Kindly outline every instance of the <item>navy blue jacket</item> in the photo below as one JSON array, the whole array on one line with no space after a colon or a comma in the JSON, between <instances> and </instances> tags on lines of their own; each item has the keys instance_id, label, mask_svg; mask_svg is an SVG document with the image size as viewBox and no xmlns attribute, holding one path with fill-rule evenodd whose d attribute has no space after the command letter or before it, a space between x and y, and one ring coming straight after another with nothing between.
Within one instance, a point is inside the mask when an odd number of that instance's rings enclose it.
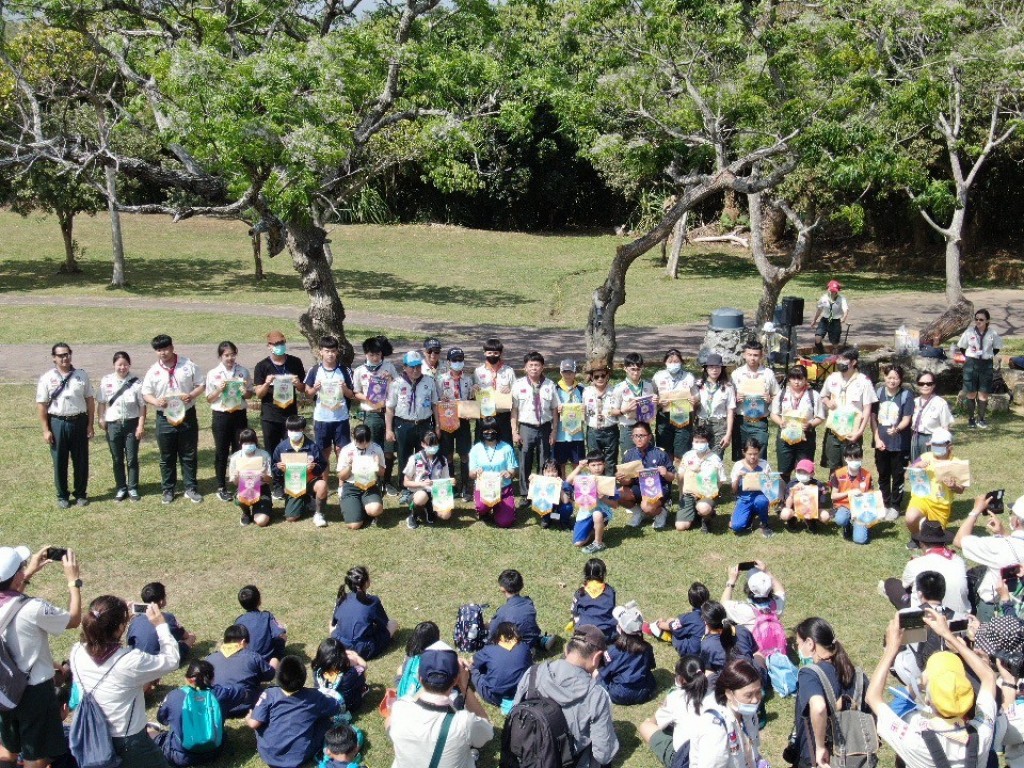
<instances>
[{"instance_id":1,"label":"navy blue jacket","mask_svg":"<svg viewBox=\"0 0 1024 768\"><path fill-rule=\"evenodd\" d=\"M725 665L727 661L727 654L721 642L721 636L717 634L708 634L701 641L699 654L705 670L720 671ZM737 641L733 651L734 655L743 657L752 662L754 653L759 649L751 632L742 626L736 626Z\"/></svg>"},{"instance_id":2,"label":"navy blue jacket","mask_svg":"<svg viewBox=\"0 0 1024 768\"><path fill-rule=\"evenodd\" d=\"M608 638L614 638L617 633L617 624L612 614L616 604L616 594L614 589L606 583L602 594L593 599L582 586L575 594L571 612L576 621L577 626L587 624L596 626L603 631Z\"/></svg>"},{"instance_id":3,"label":"navy blue jacket","mask_svg":"<svg viewBox=\"0 0 1024 768\"><path fill-rule=\"evenodd\" d=\"M645 643L644 652L637 654L629 653L620 649L614 644L609 646L608 653L611 660L600 669L599 682L609 693L613 703L626 705L643 703L653 698L656 690L656 681L653 674L656 665L653 649L649 643Z\"/></svg>"},{"instance_id":4,"label":"navy blue jacket","mask_svg":"<svg viewBox=\"0 0 1024 768\"><path fill-rule=\"evenodd\" d=\"M169 727L169 731L161 734L157 741L162 751L170 764L176 766L187 766L210 762L220 755L223 748L223 743L215 749L205 752L189 752L183 748L182 713L185 693L179 687L168 693L158 710L157 718L160 723ZM214 684L211 689L220 706L223 714L244 702L248 694L244 686Z\"/></svg>"},{"instance_id":5,"label":"navy blue jacket","mask_svg":"<svg viewBox=\"0 0 1024 768\"><path fill-rule=\"evenodd\" d=\"M355 594L349 593L342 602L336 605L332 620L332 636L367 660L373 659L386 651L392 640L387 626L389 620L378 596L365 595L361 601Z\"/></svg>"},{"instance_id":6,"label":"navy blue jacket","mask_svg":"<svg viewBox=\"0 0 1024 768\"><path fill-rule=\"evenodd\" d=\"M677 623L672 630L672 643L680 656L688 654L700 654L701 640L704 636L706 627L702 617L700 609L694 609L689 612L679 616Z\"/></svg>"},{"instance_id":7,"label":"navy blue jacket","mask_svg":"<svg viewBox=\"0 0 1024 768\"><path fill-rule=\"evenodd\" d=\"M247 698L236 706L225 710L225 717L243 717L255 704L261 691L261 683L274 680L275 670L258 654L247 647L226 658L220 650L205 658L214 667L216 684L224 686L242 685L247 690Z\"/></svg>"},{"instance_id":8,"label":"navy blue jacket","mask_svg":"<svg viewBox=\"0 0 1024 768\"><path fill-rule=\"evenodd\" d=\"M531 598L521 595L511 595L497 611L489 626L488 642L493 642L497 641L497 628L500 623L507 622L516 625L522 640L528 647L535 648L539 642L541 631L537 622L535 605Z\"/></svg>"},{"instance_id":9,"label":"navy blue jacket","mask_svg":"<svg viewBox=\"0 0 1024 768\"><path fill-rule=\"evenodd\" d=\"M249 649L261 656L266 661L275 658L279 658L283 653L284 644L282 639L284 630L271 612L267 611L256 610L247 612L237 617L234 623L244 625L249 631Z\"/></svg>"},{"instance_id":10,"label":"navy blue jacket","mask_svg":"<svg viewBox=\"0 0 1024 768\"><path fill-rule=\"evenodd\" d=\"M160 648L155 626L149 620L146 615L135 615L130 624L127 632L126 641L128 647L137 649L152 655L159 655ZM178 641L180 658L182 663L186 661L190 649L183 641L186 631L177 621L174 615L165 611L163 615L173 637Z\"/></svg>"},{"instance_id":11,"label":"navy blue jacket","mask_svg":"<svg viewBox=\"0 0 1024 768\"><path fill-rule=\"evenodd\" d=\"M525 642L519 642L509 651L497 644L489 644L475 654L473 661L472 681L477 693L486 701L496 706L505 698L513 698L520 680L525 672L529 670L532 664L532 655L529 645Z\"/></svg>"},{"instance_id":12,"label":"navy blue jacket","mask_svg":"<svg viewBox=\"0 0 1024 768\"><path fill-rule=\"evenodd\" d=\"M314 462L314 469L306 476L311 483L326 471L327 465L319 446L313 441L305 437L303 444L298 450L292 447L290 441L286 438L274 448L272 459L272 475L276 483L282 483L284 479L284 474L277 466L281 461L281 453L294 452L304 452L310 454Z\"/></svg>"}]
</instances>

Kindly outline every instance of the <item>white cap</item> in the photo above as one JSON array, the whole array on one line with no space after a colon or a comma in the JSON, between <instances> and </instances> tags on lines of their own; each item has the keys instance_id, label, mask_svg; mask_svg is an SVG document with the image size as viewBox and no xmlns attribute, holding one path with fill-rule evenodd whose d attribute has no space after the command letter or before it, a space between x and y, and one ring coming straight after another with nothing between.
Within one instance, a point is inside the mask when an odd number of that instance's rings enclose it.
<instances>
[{"instance_id":1,"label":"white cap","mask_svg":"<svg viewBox=\"0 0 1024 768\"><path fill-rule=\"evenodd\" d=\"M762 571L755 571L748 576L747 582L747 586L751 594L755 598L765 598L772 592L773 584L772 578L769 574Z\"/></svg>"},{"instance_id":2,"label":"white cap","mask_svg":"<svg viewBox=\"0 0 1024 768\"><path fill-rule=\"evenodd\" d=\"M1024 496L1020 496L1014 503L1011 508L1011 512L1019 518L1024 519Z\"/></svg>"},{"instance_id":3,"label":"white cap","mask_svg":"<svg viewBox=\"0 0 1024 768\"><path fill-rule=\"evenodd\" d=\"M942 445L952 443L952 434L946 429L941 427L933 429L928 442L930 444L937 444Z\"/></svg>"},{"instance_id":4,"label":"white cap","mask_svg":"<svg viewBox=\"0 0 1024 768\"><path fill-rule=\"evenodd\" d=\"M772 333L776 331L776 328L773 322L769 321L764 323L762 331L766 333Z\"/></svg>"},{"instance_id":5,"label":"white cap","mask_svg":"<svg viewBox=\"0 0 1024 768\"><path fill-rule=\"evenodd\" d=\"M0 547L0 581L6 581L14 576L25 561L31 557L31 552L28 547L22 545L15 547Z\"/></svg>"},{"instance_id":6,"label":"white cap","mask_svg":"<svg viewBox=\"0 0 1024 768\"><path fill-rule=\"evenodd\" d=\"M625 605L616 606L612 612L617 623L622 632L626 634L638 634L642 631L643 623L643 617L636 605L635 601L631 601Z\"/></svg>"}]
</instances>

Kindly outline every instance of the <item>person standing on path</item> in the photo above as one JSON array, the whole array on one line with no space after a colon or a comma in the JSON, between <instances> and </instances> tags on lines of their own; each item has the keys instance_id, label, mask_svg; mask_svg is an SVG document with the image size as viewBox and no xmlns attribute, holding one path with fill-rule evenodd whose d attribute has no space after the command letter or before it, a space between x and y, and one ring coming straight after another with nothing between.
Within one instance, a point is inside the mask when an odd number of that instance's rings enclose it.
<instances>
[{"instance_id":1,"label":"person standing on path","mask_svg":"<svg viewBox=\"0 0 1024 768\"><path fill-rule=\"evenodd\" d=\"M819 299L814 317L811 322L812 327L816 326L814 346L817 353L824 353L823 340L827 336L830 344L831 354L835 353L842 336L842 325L847 322L849 311L849 305L847 299L839 294L843 286L836 280L831 280L828 284L826 293Z\"/></svg>"},{"instance_id":2,"label":"person standing on path","mask_svg":"<svg viewBox=\"0 0 1024 768\"><path fill-rule=\"evenodd\" d=\"M261 399L261 423L264 446L271 451L287 438L285 422L289 416L298 415L296 396L305 392L304 378L307 373L299 357L288 354L286 338L280 330L274 330L267 334L267 344L270 354L256 364L253 375L256 396ZM276 478L272 494L274 499L280 500L284 498L284 490ZM288 378L291 382L291 387L284 386Z\"/></svg>"},{"instance_id":3,"label":"person standing on path","mask_svg":"<svg viewBox=\"0 0 1024 768\"><path fill-rule=\"evenodd\" d=\"M974 312L974 325L966 330L957 342L956 346L965 356L963 378L969 428L987 429L988 425L986 419L987 404L992 385L994 356L1001 350L1002 342L998 334L990 328L990 312L986 309L981 309ZM977 421L975 417L975 408L977 404Z\"/></svg>"},{"instance_id":4,"label":"person standing on path","mask_svg":"<svg viewBox=\"0 0 1024 768\"><path fill-rule=\"evenodd\" d=\"M116 486L115 501L120 503L129 497L133 502L141 500L138 489L139 476L138 457L139 442L143 437L146 417L146 404L141 392L142 382L130 374L131 362L128 352L120 351L113 355L114 372L103 377L98 388L98 402L102 406L98 414L101 427L106 434L113 462L113 472Z\"/></svg>"},{"instance_id":5,"label":"person standing on path","mask_svg":"<svg viewBox=\"0 0 1024 768\"><path fill-rule=\"evenodd\" d=\"M180 461L185 489L184 496L194 503L201 503L203 498L198 489L198 423L194 403L205 389L204 378L199 368L189 359L176 354L171 337L165 334L155 336L151 343L158 360L152 365L143 380L142 394L146 402L156 408L156 439L160 454L162 501L166 505L173 502L177 480L177 466Z\"/></svg>"},{"instance_id":6,"label":"person standing on path","mask_svg":"<svg viewBox=\"0 0 1024 768\"><path fill-rule=\"evenodd\" d=\"M67 343L57 342L50 350L55 367L41 376L38 383L36 397L38 415L43 428L43 439L50 448L58 506L65 510L71 505L67 480L69 457L73 466L73 491L77 506L88 506L87 491L89 463L89 441L94 435L95 401L91 384L85 371L75 369L71 361L72 351Z\"/></svg>"}]
</instances>

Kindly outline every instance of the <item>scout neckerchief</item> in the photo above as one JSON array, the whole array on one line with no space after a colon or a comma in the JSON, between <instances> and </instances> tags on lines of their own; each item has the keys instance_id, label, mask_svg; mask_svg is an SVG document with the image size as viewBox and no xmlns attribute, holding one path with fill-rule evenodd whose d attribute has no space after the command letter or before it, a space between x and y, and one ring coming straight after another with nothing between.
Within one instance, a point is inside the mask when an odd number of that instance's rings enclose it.
<instances>
[{"instance_id":1,"label":"scout neckerchief","mask_svg":"<svg viewBox=\"0 0 1024 768\"><path fill-rule=\"evenodd\" d=\"M534 410L538 425L542 424L542 416L541 391L543 384L543 379L539 384L535 384L528 377L527 381L531 388L532 392Z\"/></svg>"},{"instance_id":2,"label":"scout neckerchief","mask_svg":"<svg viewBox=\"0 0 1024 768\"><path fill-rule=\"evenodd\" d=\"M449 380L451 388L450 392L453 396L452 399L457 400L462 400L462 390L461 385L462 371L451 371L451 375Z\"/></svg>"},{"instance_id":3,"label":"scout neckerchief","mask_svg":"<svg viewBox=\"0 0 1024 768\"><path fill-rule=\"evenodd\" d=\"M829 299L828 320L835 320L835 311L837 307L841 307L841 300L838 295L835 300Z\"/></svg>"},{"instance_id":4,"label":"scout neckerchief","mask_svg":"<svg viewBox=\"0 0 1024 768\"><path fill-rule=\"evenodd\" d=\"M559 388L568 395L569 399L563 402L572 403L578 403L582 401L581 389L579 385L570 385L563 379L559 379L558 384L557 382Z\"/></svg>"},{"instance_id":5,"label":"scout neckerchief","mask_svg":"<svg viewBox=\"0 0 1024 768\"><path fill-rule=\"evenodd\" d=\"M426 479L433 479L432 475L435 468L441 465L442 458L433 460L429 459L425 451L421 451L420 454L423 466L426 473Z\"/></svg>"},{"instance_id":6,"label":"scout neckerchief","mask_svg":"<svg viewBox=\"0 0 1024 768\"><path fill-rule=\"evenodd\" d=\"M702 397L702 405L707 412L709 417L713 415L714 399L719 390L724 388L725 384L721 383L721 378L715 381L708 379L703 381L700 387L701 393L706 392L708 396L705 401Z\"/></svg>"},{"instance_id":7,"label":"scout neckerchief","mask_svg":"<svg viewBox=\"0 0 1024 768\"><path fill-rule=\"evenodd\" d=\"M978 340L978 347L979 359L984 359L984 341L990 329L987 325L985 331L985 332L979 335L976 328L971 327L970 331Z\"/></svg>"},{"instance_id":8,"label":"scout neckerchief","mask_svg":"<svg viewBox=\"0 0 1024 768\"><path fill-rule=\"evenodd\" d=\"M604 401L607 394L608 384L608 380L606 377L604 388L599 388L595 381L593 385L597 394L596 407L596 428L602 428L605 422Z\"/></svg>"},{"instance_id":9,"label":"scout neckerchief","mask_svg":"<svg viewBox=\"0 0 1024 768\"><path fill-rule=\"evenodd\" d=\"M913 432L920 432L919 428L924 415L926 411L936 397L933 393L928 399L921 398L922 402L921 406L918 410L916 418L913 425ZM933 392L934 390L934 384L933 386Z\"/></svg>"},{"instance_id":10,"label":"scout neckerchief","mask_svg":"<svg viewBox=\"0 0 1024 768\"><path fill-rule=\"evenodd\" d=\"M173 391L178 385L178 384L175 378L175 371L177 367L178 360L178 356L175 354L173 363L169 368L164 365L162 361L158 361L160 367L167 371L168 379L168 391Z\"/></svg>"},{"instance_id":11,"label":"scout neckerchief","mask_svg":"<svg viewBox=\"0 0 1024 768\"><path fill-rule=\"evenodd\" d=\"M624 381L635 399L642 397L644 380L641 378L638 385L634 386L627 376Z\"/></svg>"},{"instance_id":12,"label":"scout neckerchief","mask_svg":"<svg viewBox=\"0 0 1024 768\"><path fill-rule=\"evenodd\" d=\"M415 421L417 402L417 387L419 380L413 383L403 370L401 377L410 385L410 419Z\"/></svg>"},{"instance_id":13,"label":"scout neckerchief","mask_svg":"<svg viewBox=\"0 0 1024 768\"><path fill-rule=\"evenodd\" d=\"M48 407L52 406L53 404L66 387L75 372L75 368L72 366L70 371L67 376L62 378L59 385L49 397ZM54 369L58 376L62 376L58 368Z\"/></svg>"},{"instance_id":14,"label":"scout neckerchief","mask_svg":"<svg viewBox=\"0 0 1024 768\"><path fill-rule=\"evenodd\" d=\"M838 396L839 402L839 407L845 407L847 404L847 391L856 379L857 375L855 371L848 381L844 377L843 379L845 383L841 386Z\"/></svg>"}]
</instances>

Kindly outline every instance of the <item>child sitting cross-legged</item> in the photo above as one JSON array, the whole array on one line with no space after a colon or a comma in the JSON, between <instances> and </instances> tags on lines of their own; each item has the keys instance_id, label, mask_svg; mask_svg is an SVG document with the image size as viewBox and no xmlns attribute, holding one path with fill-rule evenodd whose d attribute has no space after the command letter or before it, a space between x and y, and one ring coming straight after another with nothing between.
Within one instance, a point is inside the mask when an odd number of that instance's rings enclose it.
<instances>
[{"instance_id":1,"label":"child sitting cross-legged","mask_svg":"<svg viewBox=\"0 0 1024 768\"><path fill-rule=\"evenodd\" d=\"M515 625L510 622L500 622L494 632L495 639L474 655L471 677L474 688L482 699L495 706L501 705L504 699L514 698L518 684L523 675L532 665L532 656L529 646L521 641L521 637Z\"/></svg>"}]
</instances>

